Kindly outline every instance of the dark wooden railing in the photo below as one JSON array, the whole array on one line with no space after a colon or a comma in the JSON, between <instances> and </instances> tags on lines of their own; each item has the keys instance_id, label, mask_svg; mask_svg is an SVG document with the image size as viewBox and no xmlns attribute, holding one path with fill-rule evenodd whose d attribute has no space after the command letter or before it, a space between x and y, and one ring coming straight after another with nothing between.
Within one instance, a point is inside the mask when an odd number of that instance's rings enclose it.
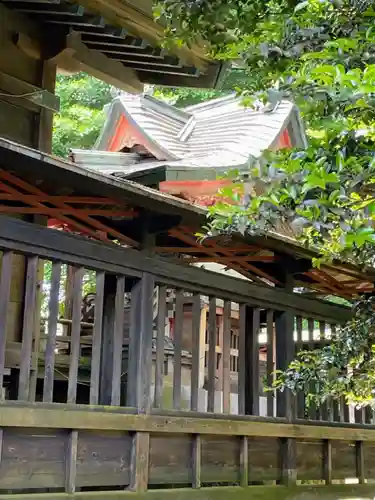
<instances>
[{"instance_id":1,"label":"dark wooden railing","mask_svg":"<svg viewBox=\"0 0 375 500\"><path fill-rule=\"evenodd\" d=\"M0 248L2 252L0 282L0 381L3 388L0 415L0 494L9 490L26 494L49 488L48 499L60 492L94 498L93 490L125 490L165 497L171 493L159 487L189 488L180 491L181 498L197 498L226 497L233 492L240 496L250 484L260 499L258 485L262 485L265 499L285 495L277 485L294 486L308 480L327 485L350 478L362 483L373 478L375 432L370 413L355 411L340 403L307 409L301 394L263 392L263 374L271 385L274 369L284 369L300 347L311 348L329 341L332 329L350 317L348 309L275 288L269 288L153 257L145 252L101 244L14 220L0 219ZM26 278L24 283L18 276L24 267ZM87 293L93 300L88 306Z\"/></svg>"}]
</instances>

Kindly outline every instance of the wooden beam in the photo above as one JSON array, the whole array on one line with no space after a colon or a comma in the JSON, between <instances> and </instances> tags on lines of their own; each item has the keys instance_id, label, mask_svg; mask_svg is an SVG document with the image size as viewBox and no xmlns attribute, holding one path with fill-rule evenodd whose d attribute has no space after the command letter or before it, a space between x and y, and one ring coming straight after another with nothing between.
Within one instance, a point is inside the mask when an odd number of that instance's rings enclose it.
<instances>
[{"instance_id":1,"label":"wooden beam","mask_svg":"<svg viewBox=\"0 0 375 500\"><path fill-rule=\"evenodd\" d=\"M59 112L60 106L60 99L52 93L44 89L23 81L15 77L0 71L0 86L2 93L7 92L9 99L15 98L28 101L32 106L49 110L55 113Z\"/></svg>"},{"instance_id":2,"label":"wooden beam","mask_svg":"<svg viewBox=\"0 0 375 500\"><path fill-rule=\"evenodd\" d=\"M80 34L76 32L71 32L61 43L49 57L59 68L71 72L75 72L84 71L120 89L130 92L141 92L143 88L135 72L131 69L125 67L122 63L112 60L104 55L103 53L91 50L82 42ZM17 46L30 55L38 59L42 58L45 51L41 43L19 32L15 39Z\"/></svg>"},{"instance_id":3,"label":"wooden beam","mask_svg":"<svg viewBox=\"0 0 375 500\"><path fill-rule=\"evenodd\" d=\"M32 500L71 500L74 495L74 500L176 500L221 500L247 500L251 498L255 500L299 500L304 497L313 500L329 500L361 498L366 499L373 498L375 494L375 488L374 483L362 485L324 485L288 487L282 486L251 486L247 488L241 487L209 487L198 489L194 488L164 489L149 490L145 492L121 491L91 491L71 493L32 493ZM0 500L25 500L30 500L30 493L20 494L8 494L0 495Z\"/></svg>"},{"instance_id":4,"label":"wooden beam","mask_svg":"<svg viewBox=\"0 0 375 500\"><path fill-rule=\"evenodd\" d=\"M177 264L168 260L145 255L138 251L128 248L120 248L114 245L104 245L98 242L87 240L57 231L9 218L0 217L0 248L14 250L39 255L43 258L53 258L102 270L132 276L137 276L152 269L160 280L166 284L200 292L204 291L205 295L211 295L241 303L245 301L263 308L269 307L281 310L293 310L296 315L312 316L318 320L324 320L330 323L342 323L351 318L353 312L348 308L282 290L254 284L247 281L238 279L186 265Z\"/></svg>"},{"instance_id":5,"label":"wooden beam","mask_svg":"<svg viewBox=\"0 0 375 500\"><path fill-rule=\"evenodd\" d=\"M79 3L86 7L92 12L102 15L111 23L116 26L120 25L126 29L135 36L149 41L159 46L164 38L164 27L159 23L155 22L152 12L152 3L148 1L141 3L147 7L143 10L138 0L83 0ZM185 62L194 64L197 67L202 69L206 68L208 63L205 48L194 43L191 48L184 46L180 48L176 48L174 52Z\"/></svg>"}]
</instances>

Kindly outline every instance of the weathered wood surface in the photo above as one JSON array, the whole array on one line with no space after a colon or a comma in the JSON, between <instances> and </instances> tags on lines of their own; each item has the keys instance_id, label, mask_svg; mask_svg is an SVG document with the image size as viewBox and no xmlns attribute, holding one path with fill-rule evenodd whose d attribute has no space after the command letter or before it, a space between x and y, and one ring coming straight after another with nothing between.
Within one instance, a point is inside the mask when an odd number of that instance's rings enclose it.
<instances>
[{"instance_id":1,"label":"weathered wood surface","mask_svg":"<svg viewBox=\"0 0 375 500\"><path fill-rule=\"evenodd\" d=\"M375 496L375 484L357 485L336 485L327 486L320 485L312 486L298 486L293 488L282 486L253 486L249 488L233 487L212 487L197 489L188 488L170 489L158 489L136 493L128 491L88 491L76 493L74 498L78 500L149 500L189 500L248 500L250 496L254 500L337 500L358 498L367 500ZM32 496L32 500L71 500L72 496L68 494L54 493L37 493ZM30 500L30 493L17 495L17 500ZM14 500L14 495L5 495L0 495L0 500Z\"/></svg>"},{"instance_id":2,"label":"weathered wood surface","mask_svg":"<svg viewBox=\"0 0 375 500\"><path fill-rule=\"evenodd\" d=\"M172 435L167 437L163 434L153 434L150 439L150 467L149 484L188 484L193 482L193 466L191 458L193 446L193 439L191 436L177 435Z\"/></svg>"},{"instance_id":3,"label":"weathered wood surface","mask_svg":"<svg viewBox=\"0 0 375 500\"><path fill-rule=\"evenodd\" d=\"M233 437L202 436L201 441L202 452L201 465L201 479L202 483L239 482L240 478L240 439Z\"/></svg>"},{"instance_id":4,"label":"weathered wood surface","mask_svg":"<svg viewBox=\"0 0 375 500\"><path fill-rule=\"evenodd\" d=\"M269 288L194 267L181 265L167 260L146 255L129 248L119 248L105 245L41 227L4 217L0 222L0 248L9 249L39 255L43 258L57 259L81 266L98 269L112 273L139 277L144 272L155 272L162 282L191 291L196 291L241 303L248 302L255 306L276 308L280 310L294 311L297 315L309 312L314 318L340 323L344 322L351 317L351 311L347 308L327 303L282 290Z\"/></svg>"},{"instance_id":5,"label":"weathered wood surface","mask_svg":"<svg viewBox=\"0 0 375 500\"><path fill-rule=\"evenodd\" d=\"M200 434L240 436L273 437L278 438L287 437L301 439L326 439L346 441L358 441L375 442L375 427L370 425L364 426L353 424L338 424L334 423L327 425L319 422L306 424L302 421L288 422L283 419L241 417L218 415L209 415L202 413L188 412L179 417L177 412L163 412L158 415L135 414L134 409L130 408L87 407L83 405L60 405L37 403L22 404L7 402L0 405L0 427L22 427L46 429L50 428L96 430L109 430L132 431L184 434Z\"/></svg>"},{"instance_id":6,"label":"weathered wood surface","mask_svg":"<svg viewBox=\"0 0 375 500\"><path fill-rule=\"evenodd\" d=\"M113 432L97 433L99 432L80 432L78 437L77 458L76 487L95 486L128 486L130 481L131 436L127 433Z\"/></svg>"}]
</instances>

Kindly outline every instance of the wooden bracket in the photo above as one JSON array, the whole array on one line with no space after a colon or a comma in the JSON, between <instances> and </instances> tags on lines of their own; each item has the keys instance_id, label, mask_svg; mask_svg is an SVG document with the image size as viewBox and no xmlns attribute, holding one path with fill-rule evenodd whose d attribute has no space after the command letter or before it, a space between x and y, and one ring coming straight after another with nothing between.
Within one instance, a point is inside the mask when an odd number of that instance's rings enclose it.
<instances>
[{"instance_id":1,"label":"wooden bracket","mask_svg":"<svg viewBox=\"0 0 375 500\"><path fill-rule=\"evenodd\" d=\"M11 99L20 99L25 100L37 107L47 109L55 113L59 112L60 106L60 99L52 93L21 80L15 77L2 72L0 72L0 96L1 98L5 97ZM8 95L3 96L3 92Z\"/></svg>"}]
</instances>

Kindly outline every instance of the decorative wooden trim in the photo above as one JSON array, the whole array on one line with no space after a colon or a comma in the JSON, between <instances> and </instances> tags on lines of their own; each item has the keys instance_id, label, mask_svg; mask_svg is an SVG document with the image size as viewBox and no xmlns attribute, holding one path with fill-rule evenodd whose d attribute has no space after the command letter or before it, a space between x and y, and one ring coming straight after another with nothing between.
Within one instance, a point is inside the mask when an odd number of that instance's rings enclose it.
<instances>
[{"instance_id":1,"label":"decorative wooden trim","mask_svg":"<svg viewBox=\"0 0 375 500\"><path fill-rule=\"evenodd\" d=\"M50 198L43 191L35 187L12 174L6 170L0 169L0 190L11 196L14 201L19 201L31 205L31 207L8 207L4 205L0 205L0 213L22 213L41 214L58 220L77 231L90 236L96 239L107 241L107 234L120 241L121 243L132 246L139 246L137 242L93 218L92 215L102 215L98 209L74 208L65 201L60 201L61 197L54 197L55 208L48 207L38 200ZM132 212L127 209L125 212L127 218ZM114 212L106 210L107 215ZM114 213L120 213L121 211L115 209ZM26 191L26 194L19 191ZM75 216L72 218L68 215Z\"/></svg>"}]
</instances>

